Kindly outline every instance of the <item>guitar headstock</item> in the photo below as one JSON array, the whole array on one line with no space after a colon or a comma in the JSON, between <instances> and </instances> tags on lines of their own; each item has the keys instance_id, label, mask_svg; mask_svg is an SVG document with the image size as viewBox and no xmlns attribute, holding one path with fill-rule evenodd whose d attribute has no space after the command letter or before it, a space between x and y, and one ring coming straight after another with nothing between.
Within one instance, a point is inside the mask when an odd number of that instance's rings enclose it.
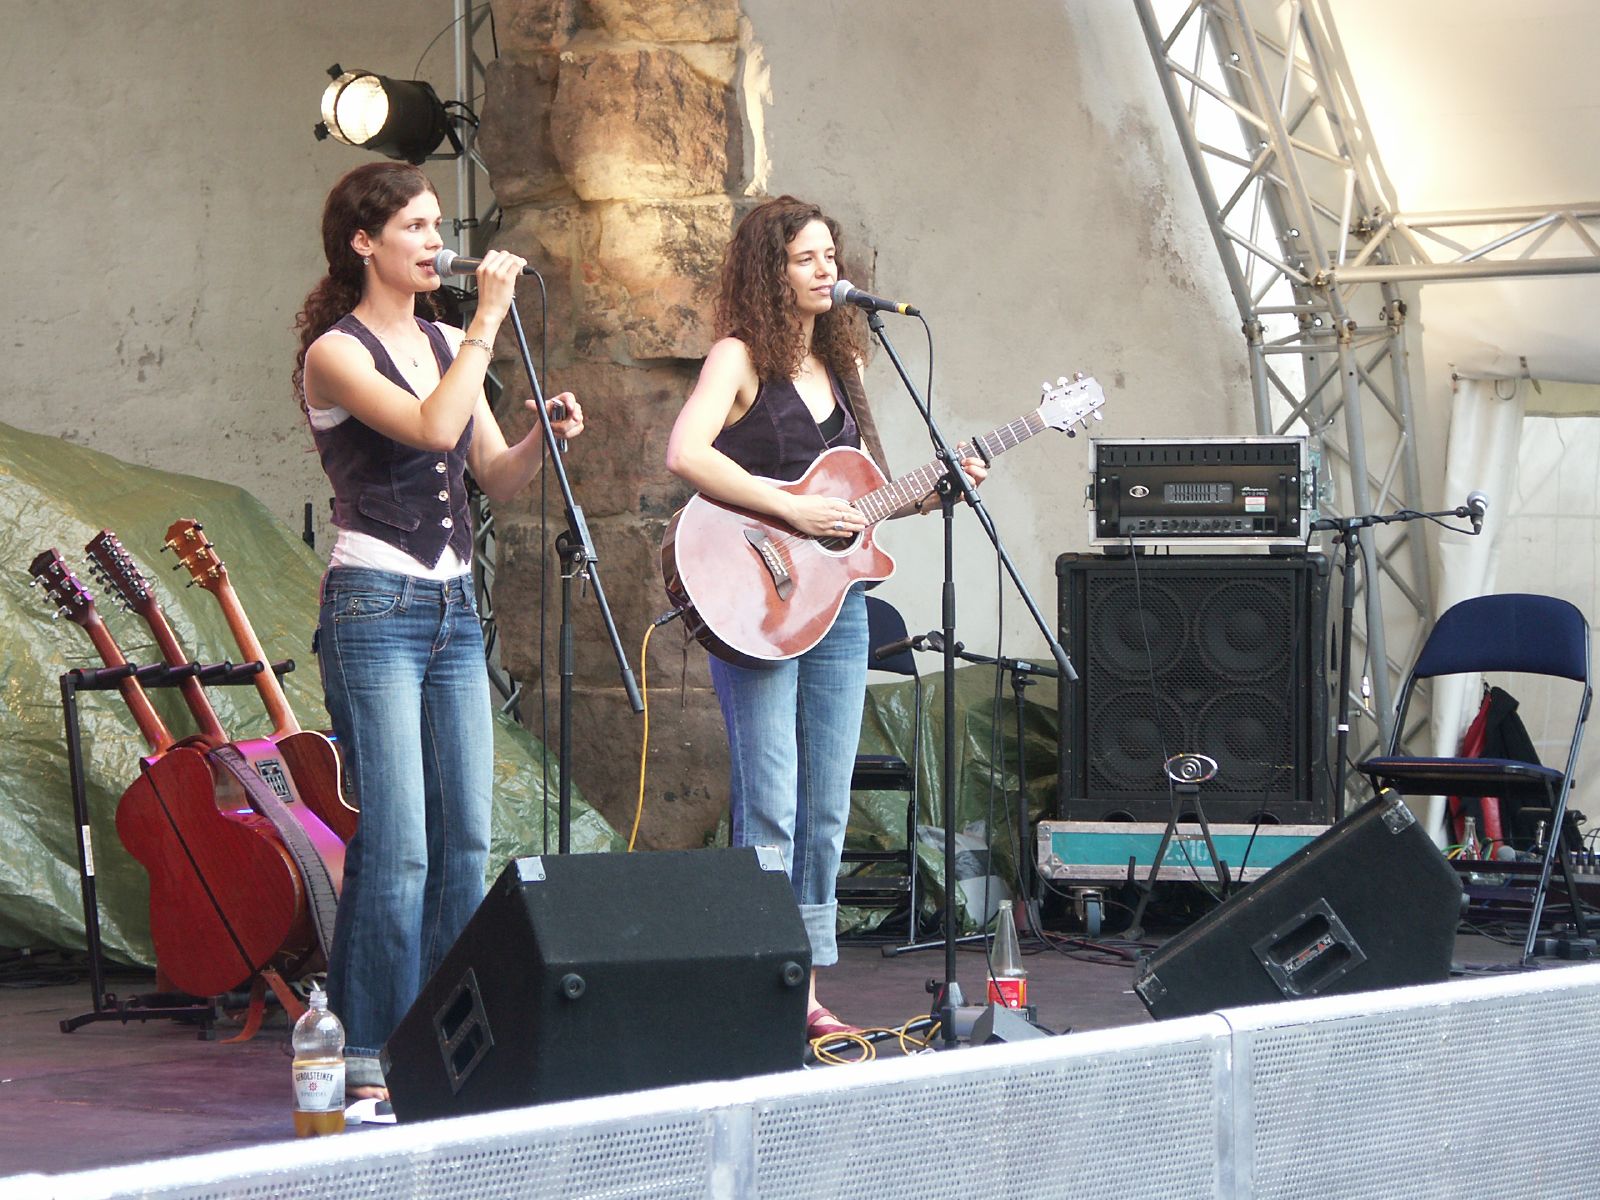
<instances>
[{"instance_id":1,"label":"guitar headstock","mask_svg":"<svg viewBox=\"0 0 1600 1200\"><path fill-rule=\"evenodd\" d=\"M91 561L93 573L115 590L124 606L136 612L145 613L155 601L149 583L113 531L104 529L86 544L85 551Z\"/></svg>"},{"instance_id":2,"label":"guitar headstock","mask_svg":"<svg viewBox=\"0 0 1600 1200\"><path fill-rule=\"evenodd\" d=\"M34 585L42 588L45 595L55 607L53 618L65 617L85 627L98 620L93 598L67 565L56 549L52 548L38 554L29 566Z\"/></svg>"},{"instance_id":3,"label":"guitar headstock","mask_svg":"<svg viewBox=\"0 0 1600 1200\"><path fill-rule=\"evenodd\" d=\"M1070 378L1060 377L1054 385L1047 382L1041 385L1040 416L1049 427L1064 431L1070 437L1075 436L1075 426L1085 424L1090 417L1097 421L1103 419L1101 411L1106 399L1102 389L1093 377L1077 374Z\"/></svg>"},{"instance_id":4,"label":"guitar headstock","mask_svg":"<svg viewBox=\"0 0 1600 1200\"><path fill-rule=\"evenodd\" d=\"M181 518L169 527L163 549L172 549L178 557L178 564L190 572L192 584L197 584L207 590L216 591L226 583L226 567L205 535L201 523L191 518Z\"/></svg>"}]
</instances>

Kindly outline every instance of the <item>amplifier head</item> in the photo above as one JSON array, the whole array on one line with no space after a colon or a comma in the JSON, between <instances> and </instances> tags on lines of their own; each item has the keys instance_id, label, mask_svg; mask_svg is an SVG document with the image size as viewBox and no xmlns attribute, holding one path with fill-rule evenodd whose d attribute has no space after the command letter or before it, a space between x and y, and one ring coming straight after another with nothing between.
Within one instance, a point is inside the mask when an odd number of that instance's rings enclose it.
<instances>
[{"instance_id":1,"label":"amplifier head","mask_svg":"<svg viewBox=\"0 0 1600 1200\"><path fill-rule=\"evenodd\" d=\"M1305 437L1245 437L1237 438L1091 439L1091 545L1101 546L1134 543L1179 543L1187 545L1304 545L1312 522L1316 519L1316 477Z\"/></svg>"}]
</instances>

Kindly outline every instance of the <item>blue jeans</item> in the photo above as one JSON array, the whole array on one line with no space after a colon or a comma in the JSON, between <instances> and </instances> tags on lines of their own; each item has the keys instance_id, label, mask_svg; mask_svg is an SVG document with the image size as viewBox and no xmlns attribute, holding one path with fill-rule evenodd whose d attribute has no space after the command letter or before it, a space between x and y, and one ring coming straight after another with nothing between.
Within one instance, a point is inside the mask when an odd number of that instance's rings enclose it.
<instances>
[{"instance_id":1,"label":"blue jeans","mask_svg":"<svg viewBox=\"0 0 1600 1200\"><path fill-rule=\"evenodd\" d=\"M863 589L858 585L849 590L836 623L820 643L801 656L770 666L744 669L713 658L709 666L728 732L731 760L731 839L734 846L775 845L782 852L810 942L815 967L837 962L835 886L850 808L850 782L859 741L868 663L868 628Z\"/></svg>"},{"instance_id":2,"label":"blue jeans","mask_svg":"<svg viewBox=\"0 0 1600 1200\"><path fill-rule=\"evenodd\" d=\"M348 1056L374 1057L485 896L493 765L492 721L484 647L469 575L445 583L371 569L335 567L324 576L319 624L319 658L328 711L361 812L357 832L349 843L329 969L329 1005L345 1024Z\"/></svg>"}]
</instances>

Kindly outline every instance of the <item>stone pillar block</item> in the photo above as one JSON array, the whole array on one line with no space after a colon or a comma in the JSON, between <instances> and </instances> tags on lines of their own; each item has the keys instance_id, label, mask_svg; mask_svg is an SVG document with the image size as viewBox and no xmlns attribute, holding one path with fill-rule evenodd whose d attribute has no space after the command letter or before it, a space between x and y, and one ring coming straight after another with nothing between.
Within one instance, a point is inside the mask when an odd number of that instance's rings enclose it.
<instances>
[{"instance_id":1,"label":"stone pillar block","mask_svg":"<svg viewBox=\"0 0 1600 1200\"><path fill-rule=\"evenodd\" d=\"M572 194L558 162L550 138L550 113L556 90L557 61L554 55L542 55L526 63L504 59L489 64L486 70L486 93L481 112L482 122L476 146L488 167L495 199L504 210Z\"/></svg>"},{"instance_id":2,"label":"stone pillar block","mask_svg":"<svg viewBox=\"0 0 1600 1200\"><path fill-rule=\"evenodd\" d=\"M569 40L579 26L578 9L580 0L496 0L494 11L502 52L513 58L559 48Z\"/></svg>"},{"instance_id":3,"label":"stone pillar block","mask_svg":"<svg viewBox=\"0 0 1600 1200\"><path fill-rule=\"evenodd\" d=\"M686 197L728 191L730 150L734 133L729 89L699 74L682 55L664 48L620 51L588 51L564 55L550 122L553 149L575 193L584 201Z\"/></svg>"},{"instance_id":4,"label":"stone pillar block","mask_svg":"<svg viewBox=\"0 0 1600 1200\"><path fill-rule=\"evenodd\" d=\"M732 232L733 206L725 196L708 200L619 203L598 206L600 226L594 262L597 277L590 291L591 313L620 337L622 356L634 360L704 358L716 334L711 324L722 254Z\"/></svg>"},{"instance_id":5,"label":"stone pillar block","mask_svg":"<svg viewBox=\"0 0 1600 1200\"><path fill-rule=\"evenodd\" d=\"M712 42L736 39L739 8L738 0L699 0L695 3L685 3L681 0L588 0L588 7L608 32L619 39L674 42Z\"/></svg>"}]
</instances>

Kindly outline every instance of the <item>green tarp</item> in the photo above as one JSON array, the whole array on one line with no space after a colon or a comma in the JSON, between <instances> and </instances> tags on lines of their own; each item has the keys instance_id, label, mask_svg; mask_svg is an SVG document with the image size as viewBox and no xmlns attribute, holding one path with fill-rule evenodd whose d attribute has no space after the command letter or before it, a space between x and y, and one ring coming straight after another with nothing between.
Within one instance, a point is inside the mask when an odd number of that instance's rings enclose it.
<instances>
[{"instance_id":1,"label":"green tarp","mask_svg":"<svg viewBox=\"0 0 1600 1200\"><path fill-rule=\"evenodd\" d=\"M82 546L102 528L112 528L149 581L181 644L199 662L241 659L215 598L171 572L175 556L160 552L168 526L179 517L197 518L206 528L268 656L297 663L283 681L291 706L304 728L327 726L312 642L322 560L247 493L229 485L133 466L57 438L36 436L0 424L0 560L7 564L0 602L0 867L0 946L83 948L84 930L60 679L72 667L101 665L85 631L53 619L43 592L29 585L29 565L43 549L55 547L97 600L98 611L128 659L142 664L161 660L145 623L104 596L89 573ZM146 873L119 843L114 824L117 800L136 774L146 746L117 692L80 692L79 710L102 935L107 955L126 962L151 963ZM553 851L557 781L553 754L545 778L538 741L507 718L497 716L495 790L490 875L496 875L508 857L545 852L546 804ZM253 686L215 687L210 694L224 728L239 738L264 736L272 729ZM621 849L622 842L599 815L574 798L572 848L583 852ZM155 689L153 700L175 737L193 732L193 723L173 689Z\"/></svg>"}]
</instances>

